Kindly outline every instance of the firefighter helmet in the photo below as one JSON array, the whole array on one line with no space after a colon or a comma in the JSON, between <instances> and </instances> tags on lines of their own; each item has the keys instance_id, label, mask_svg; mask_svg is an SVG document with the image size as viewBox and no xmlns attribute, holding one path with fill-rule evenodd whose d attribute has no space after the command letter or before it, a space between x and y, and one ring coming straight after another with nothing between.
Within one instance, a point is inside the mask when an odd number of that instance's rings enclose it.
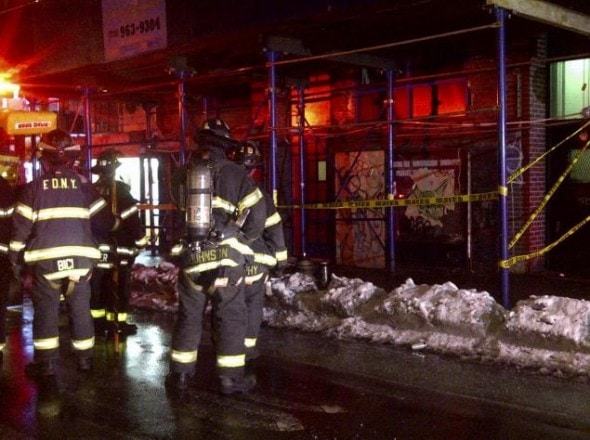
<instances>
[{"instance_id":1,"label":"firefighter helmet","mask_svg":"<svg viewBox=\"0 0 590 440\"><path fill-rule=\"evenodd\" d=\"M231 137L231 131L228 125L220 118L208 118L203 124L195 133L194 139L197 149L201 154L206 156L211 149L221 150L226 155L235 148L237 141Z\"/></svg>"},{"instance_id":2,"label":"firefighter helmet","mask_svg":"<svg viewBox=\"0 0 590 440\"><path fill-rule=\"evenodd\" d=\"M238 164L248 169L259 167L263 164L262 156L260 152L259 143L255 141L245 141L238 146L235 151L234 156L234 161Z\"/></svg>"},{"instance_id":3,"label":"firefighter helmet","mask_svg":"<svg viewBox=\"0 0 590 440\"><path fill-rule=\"evenodd\" d=\"M38 148L38 157L44 162L53 166L65 165L70 166L80 159L80 146L72 142L72 140L69 134L63 130L59 129L55 129L43 135L42 136L37 146Z\"/></svg>"},{"instance_id":4,"label":"firefighter helmet","mask_svg":"<svg viewBox=\"0 0 590 440\"><path fill-rule=\"evenodd\" d=\"M96 165L92 167L91 172L94 174L109 174L114 173L117 168L121 165L119 158L123 156L120 152L114 149L110 149L104 151L99 154Z\"/></svg>"},{"instance_id":5,"label":"firefighter helmet","mask_svg":"<svg viewBox=\"0 0 590 440\"><path fill-rule=\"evenodd\" d=\"M224 138L231 139L231 131L228 125L222 119L218 118L208 118L202 125L200 130L201 134L208 134Z\"/></svg>"}]
</instances>

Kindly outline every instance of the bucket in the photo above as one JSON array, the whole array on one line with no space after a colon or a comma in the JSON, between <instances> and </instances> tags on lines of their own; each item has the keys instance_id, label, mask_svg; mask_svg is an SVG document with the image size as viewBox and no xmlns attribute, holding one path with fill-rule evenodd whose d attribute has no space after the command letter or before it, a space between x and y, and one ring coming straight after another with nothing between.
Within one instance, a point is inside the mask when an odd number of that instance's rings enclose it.
<instances>
[{"instance_id":1,"label":"bucket","mask_svg":"<svg viewBox=\"0 0 590 440\"><path fill-rule=\"evenodd\" d=\"M320 262L317 274L318 287L321 289L326 289L329 284L330 280L330 273L329 266L327 261L323 261L321 262Z\"/></svg>"}]
</instances>

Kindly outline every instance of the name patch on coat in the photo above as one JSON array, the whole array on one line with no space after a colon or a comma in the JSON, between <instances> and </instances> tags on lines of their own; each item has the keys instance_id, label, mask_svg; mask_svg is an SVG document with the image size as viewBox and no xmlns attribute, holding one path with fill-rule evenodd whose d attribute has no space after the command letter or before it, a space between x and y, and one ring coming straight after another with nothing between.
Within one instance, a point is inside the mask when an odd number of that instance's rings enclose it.
<instances>
[{"instance_id":1,"label":"name patch on coat","mask_svg":"<svg viewBox=\"0 0 590 440\"><path fill-rule=\"evenodd\" d=\"M78 187L76 179L66 178L52 178L48 179L42 179L42 186L43 190L56 189L77 189Z\"/></svg>"},{"instance_id":2,"label":"name patch on coat","mask_svg":"<svg viewBox=\"0 0 590 440\"><path fill-rule=\"evenodd\" d=\"M65 259L57 260L57 265L58 271L70 270L75 268L74 259L72 258L69 258Z\"/></svg>"},{"instance_id":3,"label":"name patch on coat","mask_svg":"<svg viewBox=\"0 0 590 440\"><path fill-rule=\"evenodd\" d=\"M229 258L229 249L226 247L217 247L219 248L205 250L198 252L193 252L191 255L191 264L202 264L214 261L218 261L224 259Z\"/></svg>"}]
</instances>

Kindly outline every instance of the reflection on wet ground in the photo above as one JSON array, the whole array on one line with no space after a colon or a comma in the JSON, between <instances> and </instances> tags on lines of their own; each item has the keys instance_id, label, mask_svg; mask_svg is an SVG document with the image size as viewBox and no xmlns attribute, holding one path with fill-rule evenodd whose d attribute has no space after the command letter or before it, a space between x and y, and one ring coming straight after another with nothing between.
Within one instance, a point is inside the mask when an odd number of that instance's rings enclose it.
<instances>
[{"instance_id":1,"label":"reflection on wet ground","mask_svg":"<svg viewBox=\"0 0 590 440\"><path fill-rule=\"evenodd\" d=\"M69 345L67 325L62 326L62 357L55 382L38 385L24 376L24 366L32 360L31 309L26 305L9 310L9 336L0 375L0 438L79 439L328 439L582 439L590 432L589 408L586 403L587 385L522 374L495 366L465 364L453 359L362 343L327 340L315 335L304 335L265 328L262 335L262 355L257 365L258 388L247 396L223 397L217 392L213 351L207 335L199 356L198 372L188 392L179 395L167 393L164 386L173 316L162 312L138 311L132 315L139 328L138 334L122 339L119 354L114 352L112 340L97 339L94 372L90 375L78 372ZM553 401L534 405L526 403L540 398Z\"/></svg>"}]
</instances>

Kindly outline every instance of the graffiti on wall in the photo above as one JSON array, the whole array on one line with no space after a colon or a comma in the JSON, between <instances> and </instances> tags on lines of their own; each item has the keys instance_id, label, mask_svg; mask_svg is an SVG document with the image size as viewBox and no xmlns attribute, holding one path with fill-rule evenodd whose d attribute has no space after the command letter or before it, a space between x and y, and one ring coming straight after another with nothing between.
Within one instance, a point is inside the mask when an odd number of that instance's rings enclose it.
<instances>
[{"instance_id":1,"label":"graffiti on wall","mask_svg":"<svg viewBox=\"0 0 590 440\"><path fill-rule=\"evenodd\" d=\"M383 209L359 209L340 209L336 216L336 259L338 264L373 268L384 267L384 252L385 226ZM368 152L337 153L335 158L336 164L336 188L339 193L338 200L364 200L382 198L385 192L383 175L384 165L384 156L382 151Z\"/></svg>"},{"instance_id":2,"label":"graffiti on wall","mask_svg":"<svg viewBox=\"0 0 590 440\"><path fill-rule=\"evenodd\" d=\"M338 210L336 217L336 258L338 264L376 268L383 267L385 263L385 209L355 208ZM424 160L403 160L394 162L395 174L395 190L397 198L440 197L451 196L459 193L458 180L461 162L458 158L440 158ZM382 151L336 153L335 157L336 167L336 186L339 200L357 200L380 199L385 197L384 166L384 155ZM435 241L456 240L462 233L462 220L454 202L436 205L419 205L396 208L396 229L395 238L410 241Z\"/></svg>"},{"instance_id":3,"label":"graffiti on wall","mask_svg":"<svg viewBox=\"0 0 590 440\"><path fill-rule=\"evenodd\" d=\"M397 195L407 198L442 197L456 195L456 174L454 168L439 168L440 164L438 160L411 161L411 166L415 164L416 168L411 167L396 170L397 181L406 181L406 191ZM407 206L404 211L404 218L407 222L402 222L406 230L401 228L400 233L408 238L421 239L439 236L444 228L444 220L456 207L456 203L447 203L445 204L423 205ZM423 161L428 164L437 168L428 168L422 165Z\"/></svg>"}]
</instances>

